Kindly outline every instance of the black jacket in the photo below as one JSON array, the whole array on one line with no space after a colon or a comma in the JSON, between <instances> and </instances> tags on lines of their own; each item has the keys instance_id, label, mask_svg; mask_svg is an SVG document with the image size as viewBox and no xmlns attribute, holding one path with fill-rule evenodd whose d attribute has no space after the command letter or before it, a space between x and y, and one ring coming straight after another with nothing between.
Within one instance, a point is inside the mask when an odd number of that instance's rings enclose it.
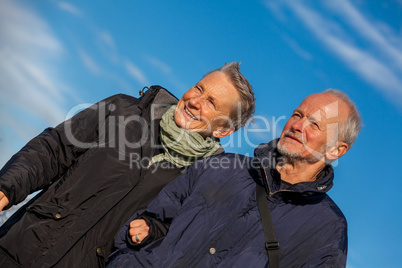
<instances>
[{"instance_id":1,"label":"black jacket","mask_svg":"<svg viewBox=\"0 0 402 268\"><path fill-rule=\"evenodd\" d=\"M177 99L166 90L158 86L153 86L139 99L121 94L110 97L81 112L55 128L49 128L32 140L16 154L10 160L0 172L0 190L4 192L10 201L9 207L24 200L28 194L43 189L33 200L19 210L0 228L0 267L47 267L51 266L66 267L92 267L103 266L106 257L111 253L115 236L134 211L145 208L166 184L180 175L184 171L167 162L163 162L147 168L149 159L160 151L158 138L159 134L159 122L164 112L172 105L177 103Z\"/></svg>"}]
</instances>

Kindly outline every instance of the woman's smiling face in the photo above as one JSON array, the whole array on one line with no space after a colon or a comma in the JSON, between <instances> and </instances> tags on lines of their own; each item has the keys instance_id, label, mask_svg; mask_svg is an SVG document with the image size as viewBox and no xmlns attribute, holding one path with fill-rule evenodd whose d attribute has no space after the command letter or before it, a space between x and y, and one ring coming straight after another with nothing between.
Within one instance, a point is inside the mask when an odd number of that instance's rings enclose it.
<instances>
[{"instance_id":1,"label":"woman's smiling face","mask_svg":"<svg viewBox=\"0 0 402 268\"><path fill-rule=\"evenodd\" d=\"M195 85L188 90L182 97L177 105L175 112L175 121L179 128L180 127L195 132L197 132L205 138L209 136L217 130L225 129L230 121L230 115L240 100L239 94L225 73L217 71L207 75ZM218 132L219 134L213 136L220 138L233 133L234 129L230 133L222 132Z\"/></svg>"}]
</instances>

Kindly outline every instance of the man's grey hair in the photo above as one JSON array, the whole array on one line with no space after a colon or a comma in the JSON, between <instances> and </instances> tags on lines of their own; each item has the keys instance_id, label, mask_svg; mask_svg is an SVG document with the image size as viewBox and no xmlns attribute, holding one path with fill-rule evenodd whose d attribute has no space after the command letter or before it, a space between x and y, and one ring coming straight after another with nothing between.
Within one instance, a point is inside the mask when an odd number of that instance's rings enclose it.
<instances>
[{"instance_id":1,"label":"man's grey hair","mask_svg":"<svg viewBox=\"0 0 402 268\"><path fill-rule=\"evenodd\" d=\"M348 118L343 122L340 125L339 131L340 137L339 136L340 141L346 142L350 149L355 141L358 135L359 131L361 127L361 118L356 107L356 106L346 93L339 90L333 89L327 89L322 93L328 93L334 95L345 102L348 106L350 110Z\"/></svg>"},{"instance_id":2,"label":"man's grey hair","mask_svg":"<svg viewBox=\"0 0 402 268\"><path fill-rule=\"evenodd\" d=\"M220 71L226 74L233 85L236 89L240 97L240 103L241 107L240 111L240 115L237 114L237 109L233 110L230 117L233 121L233 127L237 130L243 126L251 119L253 114L255 110L255 99L253 89L251 85L248 81L240 72L240 63L236 62L232 62L230 63L225 63L221 68L213 70L208 73L204 75L204 77L214 72Z\"/></svg>"}]
</instances>

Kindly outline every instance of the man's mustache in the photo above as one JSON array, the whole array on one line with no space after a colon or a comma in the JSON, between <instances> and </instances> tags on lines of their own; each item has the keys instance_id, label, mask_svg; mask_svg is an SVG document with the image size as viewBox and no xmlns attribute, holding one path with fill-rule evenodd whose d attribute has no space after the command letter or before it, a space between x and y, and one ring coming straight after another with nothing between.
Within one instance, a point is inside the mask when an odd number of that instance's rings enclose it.
<instances>
[{"instance_id":1,"label":"man's mustache","mask_svg":"<svg viewBox=\"0 0 402 268\"><path fill-rule=\"evenodd\" d=\"M304 146L305 146L305 144L304 139L302 134L293 132L292 130L289 130L284 133L285 138L286 137L288 137L294 139L298 141Z\"/></svg>"}]
</instances>

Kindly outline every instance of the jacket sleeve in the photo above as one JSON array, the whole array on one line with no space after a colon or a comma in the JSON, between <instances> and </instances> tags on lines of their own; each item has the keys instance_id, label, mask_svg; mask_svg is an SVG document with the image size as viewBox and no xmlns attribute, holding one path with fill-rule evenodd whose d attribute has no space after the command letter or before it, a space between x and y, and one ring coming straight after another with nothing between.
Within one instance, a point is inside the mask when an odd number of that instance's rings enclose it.
<instances>
[{"instance_id":1,"label":"jacket sleeve","mask_svg":"<svg viewBox=\"0 0 402 268\"><path fill-rule=\"evenodd\" d=\"M326 242L326 246L320 248L315 251L309 258L306 264L301 267L346 267L347 251L347 227L346 220L344 223L342 220L342 228L340 227L336 233L331 237L333 238L328 238Z\"/></svg>"},{"instance_id":2,"label":"jacket sleeve","mask_svg":"<svg viewBox=\"0 0 402 268\"><path fill-rule=\"evenodd\" d=\"M171 223L172 222L168 219L164 221L161 221L155 218L154 215L149 213L145 211L145 212L138 216L136 219L144 219L149 227L149 234L140 242L142 243L135 243L133 242L129 233L129 230L127 230L126 235L127 246L133 249L138 250L143 247L154 241L155 241L163 237L165 237L169 229Z\"/></svg>"},{"instance_id":3,"label":"jacket sleeve","mask_svg":"<svg viewBox=\"0 0 402 268\"><path fill-rule=\"evenodd\" d=\"M126 223L119 233L115 241L115 247L119 249L128 247L138 249L165 236L169 229L170 225L178 211L187 198L191 193L196 183L198 175L197 176L198 167L202 166L202 160L199 160L192 165L186 172L164 187L157 197L150 203L145 211L136 212ZM135 244L131 242L128 233L130 222L137 218L141 218L145 220L150 227L149 236L144 239L143 243L139 244Z\"/></svg>"},{"instance_id":4,"label":"jacket sleeve","mask_svg":"<svg viewBox=\"0 0 402 268\"><path fill-rule=\"evenodd\" d=\"M345 252L340 249L334 249L324 248L312 255L307 264L302 266L302 267L306 268L319 267L346 267L346 252Z\"/></svg>"},{"instance_id":5,"label":"jacket sleeve","mask_svg":"<svg viewBox=\"0 0 402 268\"><path fill-rule=\"evenodd\" d=\"M12 157L0 171L0 190L9 198L9 204L4 208L6 209L22 201L30 194L45 187L60 178L72 164L74 164L83 153L91 147L97 144L104 133L106 118L111 114L111 108L119 95L115 95L97 103L73 116L73 117L60 124L54 128L48 128L30 141L18 152Z\"/></svg>"}]
</instances>

